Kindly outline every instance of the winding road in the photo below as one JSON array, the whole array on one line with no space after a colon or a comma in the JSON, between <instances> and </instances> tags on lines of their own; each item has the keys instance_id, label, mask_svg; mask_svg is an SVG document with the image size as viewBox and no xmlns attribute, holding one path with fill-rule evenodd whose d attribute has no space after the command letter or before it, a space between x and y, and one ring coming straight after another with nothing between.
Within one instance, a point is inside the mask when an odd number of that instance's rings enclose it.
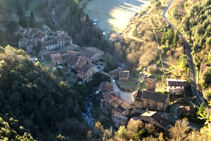
<instances>
[{"instance_id":1,"label":"winding road","mask_svg":"<svg viewBox=\"0 0 211 141\"><path fill-rule=\"evenodd\" d=\"M193 61L193 59L191 53L191 49L188 43L180 32L178 33L182 36L184 43L184 45L187 56L190 72L191 83L191 87L193 95L196 96L196 99L199 104L200 106L204 100L203 97L200 96L198 91L197 88L195 70L195 65ZM173 1L174 0L170 0L166 7L165 6L161 15L164 20L171 26L176 30L177 30L177 27L170 22L166 17L166 15L165 17L166 13L168 10L170 6Z\"/></svg>"}]
</instances>

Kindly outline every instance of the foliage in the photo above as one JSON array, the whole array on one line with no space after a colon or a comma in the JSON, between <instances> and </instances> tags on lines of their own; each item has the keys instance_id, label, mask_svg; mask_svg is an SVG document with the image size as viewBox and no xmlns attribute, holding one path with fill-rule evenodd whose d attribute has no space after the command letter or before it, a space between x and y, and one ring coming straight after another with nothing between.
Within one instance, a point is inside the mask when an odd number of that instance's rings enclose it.
<instances>
[{"instance_id":1,"label":"foliage","mask_svg":"<svg viewBox=\"0 0 211 141\"><path fill-rule=\"evenodd\" d=\"M211 67L207 67L206 69L202 74L202 78L205 84L209 84L211 81Z\"/></svg>"},{"instance_id":2,"label":"foliage","mask_svg":"<svg viewBox=\"0 0 211 141\"><path fill-rule=\"evenodd\" d=\"M40 140L55 140L57 135L59 134L58 131L64 136L71 136L71 140L80 140L84 139L81 135L85 136L88 129L88 127L82 123L78 122L80 115L80 110L77 109L77 105L84 103L84 99L79 97L83 97L83 94L79 93L76 95L70 95L68 87L63 81L58 82L55 76L45 71L41 66L39 62L34 64L26 58L28 58L24 50L18 50L8 45L3 50L2 46L0 55L2 60L0 62L0 116L8 115L4 119L9 120L7 117L14 117L20 123L16 124L11 124L11 126L16 132L22 136L24 132L18 128L20 125L24 127L26 131L30 133L35 139ZM76 130L77 126L80 130ZM75 118L77 119L70 119ZM9 136L6 137L10 138Z\"/></svg>"},{"instance_id":3,"label":"foliage","mask_svg":"<svg viewBox=\"0 0 211 141\"><path fill-rule=\"evenodd\" d=\"M199 116L199 114L204 112L205 108L204 103L204 101L200 106L196 113L197 116Z\"/></svg>"},{"instance_id":4,"label":"foliage","mask_svg":"<svg viewBox=\"0 0 211 141\"><path fill-rule=\"evenodd\" d=\"M208 101L211 99L211 90L207 90L204 94L204 98Z\"/></svg>"}]
</instances>

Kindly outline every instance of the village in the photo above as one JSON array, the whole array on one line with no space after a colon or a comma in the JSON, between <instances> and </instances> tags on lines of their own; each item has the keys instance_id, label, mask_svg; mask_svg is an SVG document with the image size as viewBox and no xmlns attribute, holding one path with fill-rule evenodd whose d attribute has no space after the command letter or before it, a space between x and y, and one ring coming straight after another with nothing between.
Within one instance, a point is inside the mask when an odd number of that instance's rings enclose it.
<instances>
[{"instance_id":1,"label":"village","mask_svg":"<svg viewBox=\"0 0 211 141\"><path fill-rule=\"evenodd\" d=\"M134 89L127 89L121 86L121 83L126 83L132 81L133 77L128 70L121 66L107 73L103 71L106 65L104 61L104 51L98 49L94 47L80 47L72 43L72 39L66 31L58 30L52 33L47 33L38 29L24 28L20 27L13 33L20 38L18 44L18 49L24 49L29 54L34 54L39 47L39 52L37 53L37 57L31 57L30 60L34 62L39 60L43 66L50 66L50 72L53 72L57 68L61 69L66 75L70 74L74 75L69 79L75 79L79 84L89 82L92 78L93 74L99 72L102 74L109 76L111 82L104 82L100 84L98 93L97 94L100 100L100 109L106 114L111 117L115 127L125 126L129 120L140 120L146 123L150 123L157 127L158 131L166 132L180 117L195 117L196 110L194 103L190 102L195 98L189 97L185 94L185 88L189 85L186 80L172 79L167 79L166 89L166 93L156 91L157 76L150 74L143 70L139 75L135 76L136 81ZM111 34L109 40L110 43L123 39L120 32L115 34ZM192 127L198 129L198 125L191 124ZM145 84L145 88L141 88L141 84ZM71 88L72 84L69 85Z\"/></svg>"}]
</instances>

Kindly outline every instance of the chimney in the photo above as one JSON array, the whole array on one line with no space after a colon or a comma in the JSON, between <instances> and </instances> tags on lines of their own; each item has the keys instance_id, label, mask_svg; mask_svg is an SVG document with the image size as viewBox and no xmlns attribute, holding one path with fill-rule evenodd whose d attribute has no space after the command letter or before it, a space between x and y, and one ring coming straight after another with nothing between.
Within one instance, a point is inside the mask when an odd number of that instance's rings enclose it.
<instances>
[{"instance_id":1,"label":"chimney","mask_svg":"<svg viewBox=\"0 0 211 141\"><path fill-rule=\"evenodd\" d=\"M146 112L149 113L148 109L146 107Z\"/></svg>"}]
</instances>

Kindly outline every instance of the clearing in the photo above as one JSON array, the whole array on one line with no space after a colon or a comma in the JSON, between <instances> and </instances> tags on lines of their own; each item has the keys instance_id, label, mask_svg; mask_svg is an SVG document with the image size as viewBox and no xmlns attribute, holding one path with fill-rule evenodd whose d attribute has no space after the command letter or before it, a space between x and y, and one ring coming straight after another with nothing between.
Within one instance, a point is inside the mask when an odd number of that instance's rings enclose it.
<instances>
[{"instance_id":1,"label":"clearing","mask_svg":"<svg viewBox=\"0 0 211 141\"><path fill-rule=\"evenodd\" d=\"M88 13L90 18L94 20L94 19L98 20L98 22L97 26L99 27L108 34L109 33L113 30L117 32L120 32L127 27L128 23L130 22L130 18L141 11L142 10L147 6L150 4L149 0L90 0L90 2L88 2L84 10L84 13Z\"/></svg>"}]
</instances>

